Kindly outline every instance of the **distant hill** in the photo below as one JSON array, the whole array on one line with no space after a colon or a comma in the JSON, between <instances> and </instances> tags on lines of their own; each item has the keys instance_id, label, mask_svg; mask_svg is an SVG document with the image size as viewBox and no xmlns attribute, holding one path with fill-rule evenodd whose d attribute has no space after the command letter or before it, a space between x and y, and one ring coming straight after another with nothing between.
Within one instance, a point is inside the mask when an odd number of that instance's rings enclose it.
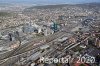
<instances>
[{"instance_id":1,"label":"distant hill","mask_svg":"<svg viewBox=\"0 0 100 66\"><path fill-rule=\"evenodd\" d=\"M52 9L66 7L66 5L69 9L71 5L71 7L77 6L75 7L80 7L84 9L93 10L96 12L98 12L100 9L100 3L85 3L83 4L64 4L52 5L46 5L38 6L34 6L24 9L23 12L24 14L28 13L32 13L34 11L31 9Z\"/></svg>"},{"instance_id":2,"label":"distant hill","mask_svg":"<svg viewBox=\"0 0 100 66\"><path fill-rule=\"evenodd\" d=\"M14 4L6 3L0 3L0 7L12 6Z\"/></svg>"},{"instance_id":3,"label":"distant hill","mask_svg":"<svg viewBox=\"0 0 100 66\"><path fill-rule=\"evenodd\" d=\"M87 3L83 4L72 4L74 5L69 4L65 4L53 5L48 5L38 6L34 6L27 9L33 9L34 8L39 9L43 9L54 8L58 8L68 6L76 6L87 7L91 7L98 6L99 8L100 4L100 3Z\"/></svg>"},{"instance_id":4,"label":"distant hill","mask_svg":"<svg viewBox=\"0 0 100 66\"><path fill-rule=\"evenodd\" d=\"M67 6L73 6L70 4L60 4L56 5L47 5L37 6L33 6L29 8L26 9L35 9L33 8L38 9L47 9L51 8L49 9L59 8Z\"/></svg>"},{"instance_id":5,"label":"distant hill","mask_svg":"<svg viewBox=\"0 0 100 66\"><path fill-rule=\"evenodd\" d=\"M30 7L29 9L37 8L38 9L43 9L54 8L58 8L68 6L68 4L62 4L58 5L48 5L38 6Z\"/></svg>"}]
</instances>

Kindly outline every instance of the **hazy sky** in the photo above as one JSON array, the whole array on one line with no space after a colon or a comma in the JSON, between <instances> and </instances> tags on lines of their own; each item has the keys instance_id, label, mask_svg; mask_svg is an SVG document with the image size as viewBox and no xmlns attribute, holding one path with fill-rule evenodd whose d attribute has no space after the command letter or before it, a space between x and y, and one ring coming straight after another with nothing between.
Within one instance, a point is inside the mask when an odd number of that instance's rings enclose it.
<instances>
[{"instance_id":1,"label":"hazy sky","mask_svg":"<svg viewBox=\"0 0 100 66\"><path fill-rule=\"evenodd\" d=\"M100 2L100 0L0 0L1 4L2 2L5 3L27 3L40 4L60 4L64 3L65 5L65 3L69 4L78 3L87 3L96 2Z\"/></svg>"}]
</instances>

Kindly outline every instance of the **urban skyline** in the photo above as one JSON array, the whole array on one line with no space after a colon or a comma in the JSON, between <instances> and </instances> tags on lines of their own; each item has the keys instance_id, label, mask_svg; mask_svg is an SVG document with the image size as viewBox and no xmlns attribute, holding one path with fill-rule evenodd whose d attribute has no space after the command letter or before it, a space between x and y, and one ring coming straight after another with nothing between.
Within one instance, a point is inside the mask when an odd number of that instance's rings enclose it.
<instances>
[{"instance_id":1,"label":"urban skyline","mask_svg":"<svg viewBox=\"0 0 100 66\"><path fill-rule=\"evenodd\" d=\"M100 66L100 0L76 0L78 1L72 0L0 0L0 66Z\"/></svg>"}]
</instances>

